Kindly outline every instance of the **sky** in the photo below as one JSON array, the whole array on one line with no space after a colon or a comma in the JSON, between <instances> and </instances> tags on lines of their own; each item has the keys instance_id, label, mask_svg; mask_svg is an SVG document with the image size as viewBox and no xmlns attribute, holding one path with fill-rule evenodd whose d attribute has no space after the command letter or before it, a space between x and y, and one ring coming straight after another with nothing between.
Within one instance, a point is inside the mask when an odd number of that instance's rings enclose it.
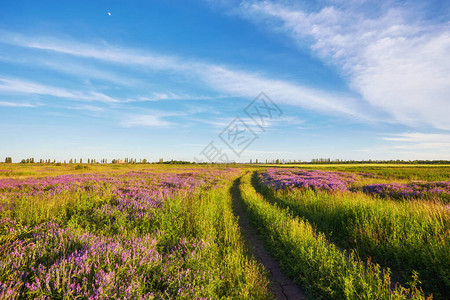
<instances>
[{"instance_id":1,"label":"sky","mask_svg":"<svg viewBox=\"0 0 450 300\"><path fill-rule=\"evenodd\" d=\"M0 161L9 156L16 162L29 157L52 160L133 158L150 160L227 161L247 162L277 159L309 161L314 158L369 160L450 159L450 1L371 1L357 0L279 1L194 1L190 0L66 1L23 1L1 0L0 8Z\"/></svg>"}]
</instances>

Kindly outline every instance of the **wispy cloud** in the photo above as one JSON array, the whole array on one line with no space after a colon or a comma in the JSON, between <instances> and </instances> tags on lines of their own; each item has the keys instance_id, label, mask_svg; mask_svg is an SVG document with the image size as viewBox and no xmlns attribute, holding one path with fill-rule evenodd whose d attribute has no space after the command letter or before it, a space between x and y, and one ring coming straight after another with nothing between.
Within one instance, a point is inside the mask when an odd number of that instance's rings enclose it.
<instances>
[{"instance_id":1,"label":"wispy cloud","mask_svg":"<svg viewBox=\"0 0 450 300\"><path fill-rule=\"evenodd\" d=\"M134 86L142 85L144 81L132 77L128 74L124 75L110 69L106 70L100 67L96 67L91 64L85 64L81 63L75 59L74 60L54 58L50 58L45 55L26 56L16 57L14 53L3 53L0 57L0 61L13 64L19 64L25 66L32 66L37 68L41 68L45 70L50 70L77 78L82 78L85 80L95 80L113 83L121 85Z\"/></svg>"},{"instance_id":2,"label":"wispy cloud","mask_svg":"<svg viewBox=\"0 0 450 300\"><path fill-rule=\"evenodd\" d=\"M79 105L75 106L69 106L64 108L68 109L84 111L87 111L95 113L104 112L105 110L105 108L97 106L91 105Z\"/></svg>"},{"instance_id":3,"label":"wispy cloud","mask_svg":"<svg viewBox=\"0 0 450 300\"><path fill-rule=\"evenodd\" d=\"M28 103L15 102L5 101L0 101L0 106L7 107L37 107L37 105Z\"/></svg>"},{"instance_id":4,"label":"wispy cloud","mask_svg":"<svg viewBox=\"0 0 450 300\"><path fill-rule=\"evenodd\" d=\"M147 70L153 70L179 74L193 80L201 82L210 88L226 96L253 98L261 91L265 91L272 99L278 103L297 106L327 114L343 117L349 117L361 120L369 120L375 118L367 114L363 104L359 100L349 96L325 92L292 82L270 78L269 76L238 69L234 67L219 65L197 61L187 60L182 57L169 56L123 48L111 46L107 44L100 45L92 45L75 42L39 37L30 37L4 32L0 32L3 42L23 47L55 52L83 58L93 59L128 66L138 66ZM170 98L170 95L161 94L154 97L146 97L150 101L154 99L159 100L165 97Z\"/></svg>"},{"instance_id":5,"label":"wispy cloud","mask_svg":"<svg viewBox=\"0 0 450 300\"><path fill-rule=\"evenodd\" d=\"M186 94L180 94L172 92L155 92L148 96L141 96L134 99L128 99L127 102L143 102L147 101L151 102L155 101L172 100L208 100L212 99L211 97L201 96L197 96Z\"/></svg>"},{"instance_id":6,"label":"wispy cloud","mask_svg":"<svg viewBox=\"0 0 450 300\"><path fill-rule=\"evenodd\" d=\"M365 113L357 99L347 96L325 92L290 82L286 81L268 78L261 75L238 70L234 70L226 67L213 65L209 65L200 67L197 76L214 88L222 92L242 97L253 98L259 91L263 91L272 98L275 102L294 106L298 106L319 112L361 119L366 121L372 118Z\"/></svg>"},{"instance_id":7,"label":"wispy cloud","mask_svg":"<svg viewBox=\"0 0 450 300\"><path fill-rule=\"evenodd\" d=\"M73 100L88 101L97 101L109 103L116 103L121 101L119 100L99 92L94 91L88 92L81 92L68 90L61 88L41 84L29 81L18 79L4 78L0 78L0 92L18 94L31 94L46 95L61 98L65 98Z\"/></svg>"},{"instance_id":8,"label":"wispy cloud","mask_svg":"<svg viewBox=\"0 0 450 300\"><path fill-rule=\"evenodd\" d=\"M40 36L41 37L32 37L5 31L0 31L0 36L2 36L2 42L18 46L43 50L71 55L79 57L95 59L114 63L132 65L139 65L154 69L177 69L183 65L182 62L173 57L148 53L143 54L141 51L111 46L106 43L95 46L77 41L64 40L60 40L56 38Z\"/></svg>"},{"instance_id":9,"label":"wispy cloud","mask_svg":"<svg viewBox=\"0 0 450 300\"><path fill-rule=\"evenodd\" d=\"M160 117L152 115L135 115L133 116L128 116L125 121L124 119L120 124L124 127L137 127L135 126L143 127L141 126L148 127L167 127L171 125L173 123L167 122L169 121L164 120Z\"/></svg>"},{"instance_id":10,"label":"wispy cloud","mask_svg":"<svg viewBox=\"0 0 450 300\"><path fill-rule=\"evenodd\" d=\"M386 141L395 142L394 148L401 149L417 150L422 149L427 149L435 151L445 152L450 153L450 134L425 133L415 132L410 133L405 133L397 134L381 138Z\"/></svg>"},{"instance_id":11,"label":"wispy cloud","mask_svg":"<svg viewBox=\"0 0 450 300\"><path fill-rule=\"evenodd\" d=\"M355 150L358 152L367 153L371 159L403 159L408 160L417 159L440 160L450 160L450 134L442 133L405 132L403 133L391 134L380 138L384 141L381 145Z\"/></svg>"},{"instance_id":12,"label":"wispy cloud","mask_svg":"<svg viewBox=\"0 0 450 300\"><path fill-rule=\"evenodd\" d=\"M296 125L304 124L305 121L296 117L292 116L282 116L282 117L271 119L273 120L265 120L264 129L276 127L280 127ZM235 117L221 117L213 119L202 119L197 121L210 125L217 128L225 128L233 121ZM243 123L259 132L262 131L258 124L256 124L251 118L245 117L240 117Z\"/></svg>"},{"instance_id":13,"label":"wispy cloud","mask_svg":"<svg viewBox=\"0 0 450 300\"><path fill-rule=\"evenodd\" d=\"M185 113L181 112L174 112L155 110L148 110L144 113L140 114L127 114L122 117L122 121L120 121L120 125L124 127L169 127L175 124L168 121L164 118L171 117L178 117L185 116Z\"/></svg>"},{"instance_id":14,"label":"wispy cloud","mask_svg":"<svg viewBox=\"0 0 450 300\"><path fill-rule=\"evenodd\" d=\"M408 10L404 6L398 7L391 4L370 3L378 7L379 11L363 9L361 5L338 6L335 1L325 1L322 9L313 12L279 1L244 1L239 8L240 15L271 30L274 29L287 35L302 48L308 47L321 58L338 66L349 82L349 86L359 93L365 101L393 116L395 121L412 126L431 125L436 128L450 129L450 119L448 115L450 104L448 97L450 93L450 23L435 24L417 18L420 12Z\"/></svg>"}]
</instances>

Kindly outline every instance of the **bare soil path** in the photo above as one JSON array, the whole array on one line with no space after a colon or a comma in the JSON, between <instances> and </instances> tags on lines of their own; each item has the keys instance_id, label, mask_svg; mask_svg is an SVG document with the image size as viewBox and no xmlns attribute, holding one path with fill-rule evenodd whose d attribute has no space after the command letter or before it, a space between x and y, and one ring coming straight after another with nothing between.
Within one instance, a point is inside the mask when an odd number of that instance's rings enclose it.
<instances>
[{"instance_id":1,"label":"bare soil path","mask_svg":"<svg viewBox=\"0 0 450 300\"><path fill-rule=\"evenodd\" d=\"M240 181L239 177L234 183L231 192L233 204L233 210L238 219L239 224L243 234L249 243L251 249L256 258L269 272L271 284L271 289L275 298L282 300L300 300L307 299L306 295L300 287L285 275L280 266L273 256L269 254L265 248L260 236L256 230L251 224L245 211L241 194L239 189Z\"/></svg>"}]
</instances>

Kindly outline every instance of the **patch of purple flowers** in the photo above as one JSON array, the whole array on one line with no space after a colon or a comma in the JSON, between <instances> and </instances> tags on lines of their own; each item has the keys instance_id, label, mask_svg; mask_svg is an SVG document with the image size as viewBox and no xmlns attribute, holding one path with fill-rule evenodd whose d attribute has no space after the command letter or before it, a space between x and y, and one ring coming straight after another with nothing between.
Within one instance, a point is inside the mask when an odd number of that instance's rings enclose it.
<instances>
[{"instance_id":1,"label":"patch of purple flowers","mask_svg":"<svg viewBox=\"0 0 450 300\"><path fill-rule=\"evenodd\" d=\"M0 299L36 298L45 299L57 298L108 299L164 299L182 296L187 299L196 298L207 290L208 283L216 280L217 274L211 274L199 265L203 251L207 254L212 244L191 237L174 240L170 249L158 249L160 236L170 236L161 231L153 232L149 230L143 233L132 226L146 226L153 222L152 215L160 210L166 201L176 195L188 195L200 189L214 188L227 177L235 176L237 169L196 169L190 170L141 172L73 175L23 179L1 179L0 185ZM15 220L14 215L17 203L51 200L60 195L70 199L82 195L91 200L100 195L103 200L85 209L74 210L68 222L48 222L32 225ZM117 231L105 229L118 227ZM61 210L70 209L64 206ZM130 226L125 230L123 226Z\"/></svg>"},{"instance_id":2,"label":"patch of purple flowers","mask_svg":"<svg viewBox=\"0 0 450 300\"><path fill-rule=\"evenodd\" d=\"M371 184L360 187L352 187L352 184L363 178L375 178L376 176L369 173L367 174L361 173L357 175L351 173L313 170L295 169L281 169L271 168L259 174L259 180L267 186L273 189L290 189L294 188L305 189L309 188L314 190L335 191L350 191L354 192L361 191L370 194L399 199L421 198L430 199L441 199L445 203L450 202L450 181L434 182L419 182L403 184L399 183L375 184Z\"/></svg>"},{"instance_id":3,"label":"patch of purple flowers","mask_svg":"<svg viewBox=\"0 0 450 300\"><path fill-rule=\"evenodd\" d=\"M310 188L314 190L339 191L344 191L348 190L348 184L355 182L358 177L350 173L326 171L298 169L278 169L272 168L266 170L266 172L260 174L260 181L271 188L276 189L299 188Z\"/></svg>"},{"instance_id":4,"label":"patch of purple flowers","mask_svg":"<svg viewBox=\"0 0 450 300\"><path fill-rule=\"evenodd\" d=\"M195 291L192 285L197 279L210 280L210 275L200 270L190 270L189 261L196 257L206 244L200 241L190 242L184 238L166 254L162 255L157 249L157 240L149 235L129 238L120 236L102 237L88 233L79 234L68 229L64 229L53 223L45 223L32 228L26 228L24 232L28 232L22 238L4 243L0 249L2 260L1 268L10 272L14 280L0 282L0 299L7 299L19 298L25 294L30 298L45 295L61 298L106 299L116 298L129 299L148 299L154 296L163 297L170 287L177 287L172 293L186 296L193 295Z\"/></svg>"},{"instance_id":5,"label":"patch of purple flowers","mask_svg":"<svg viewBox=\"0 0 450 300\"><path fill-rule=\"evenodd\" d=\"M442 182L412 183L404 184L397 183L381 184L375 184L367 185L362 187L362 191L371 194L379 195L383 197L399 198L431 198L435 197L446 198L448 199L450 195L450 181L444 181Z\"/></svg>"}]
</instances>

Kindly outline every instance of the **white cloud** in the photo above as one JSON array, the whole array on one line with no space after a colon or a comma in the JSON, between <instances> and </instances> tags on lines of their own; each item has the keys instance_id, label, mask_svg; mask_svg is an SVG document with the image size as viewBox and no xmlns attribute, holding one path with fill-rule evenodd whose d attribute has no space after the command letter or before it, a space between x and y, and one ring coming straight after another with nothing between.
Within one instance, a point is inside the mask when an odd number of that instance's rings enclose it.
<instances>
[{"instance_id":1,"label":"white cloud","mask_svg":"<svg viewBox=\"0 0 450 300\"><path fill-rule=\"evenodd\" d=\"M82 64L75 58L73 62L67 58L63 60L57 59L50 59L45 55L41 57L37 55L33 56L27 56L15 57L15 53L4 53L0 56L0 60L8 63L19 64L26 66L31 66L29 65L51 70L85 79L83 80L90 79L112 82L117 84L134 86L143 85L144 81L132 77L128 74L125 75L116 71L110 69L108 70L103 70L99 67L95 67L91 64Z\"/></svg>"},{"instance_id":2,"label":"white cloud","mask_svg":"<svg viewBox=\"0 0 450 300\"><path fill-rule=\"evenodd\" d=\"M143 101L141 102L147 101L154 102L152 101L173 100L206 100L213 99L210 97L200 96L196 96L185 94L181 94L170 92L155 92L150 95L151 96L146 96L144 97L142 96L135 99L128 99L127 102L136 102Z\"/></svg>"},{"instance_id":3,"label":"white cloud","mask_svg":"<svg viewBox=\"0 0 450 300\"><path fill-rule=\"evenodd\" d=\"M105 109L104 108L92 105L79 105L75 106L66 107L64 108L75 110L87 111L95 113L97 113L105 111Z\"/></svg>"},{"instance_id":4,"label":"white cloud","mask_svg":"<svg viewBox=\"0 0 450 300\"><path fill-rule=\"evenodd\" d=\"M416 150L422 150L427 149L435 151L444 152L450 153L450 134L423 133L417 132L411 133L403 133L385 137L381 138L387 141L394 142L393 148L401 149Z\"/></svg>"},{"instance_id":5,"label":"white cloud","mask_svg":"<svg viewBox=\"0 0 450 300\"><path fill-rule=\"evenodd\" d=\"M450 23L440 24L433 24L418 20L410 21L414 13L401 8L391 7L379 7L381 12L376 18L367 14L377 15L373 11L369 12L353 8L360 6L347 5L346 9L334 6L332 2L316 13L269 1L262 2L243 2L240 8L240 15L257 23L282 32L288 35L301 47L308 46L321 58L338 66L349 81L349 85L363 97L372 106L381 108L387 113L392 115L395 121L412 126L430 125L436 128L450 129L450 119L447 115L450 111L450 39Z\"/></svg>"},{"instance_id":6,"label":"white cloud","mask_svg":"<svg viewBox=\"0 0 450 300\"><path fill-rule=\"evenodd\" d=\"M202 82L214 90L222 93L226 96L253 98L262 91L266 92L276 103L285 104L302 107L327 114L366 120L372 119L357 99L343 95L325 92L290 82L271 78L267 76L236 69L231 67L186 60L181 57L167 56L110 46L106 44L99 46L40 37L34 38L4 32L0 31L3 42L20 46L72 55L78 57L98 60L129 66L136 66L150 70L180 74L193 80ZM160 95L154 98L158 100L166 96Z\"/></svg>"},{"instance_id":7,"label":"white cloud","mask_svg":"<svg viewBox=\"0 0 450 300\"><path fill-rule=\"evenodd\" d=\"M72 91L56 87L41 84L29 81L17 79L5 78L0 78L0 92L9 93L48 95L61 98L65 98L74 100L89 101L97 101L109 103L116 103L121 101L111 97L102 93L97 92L93 91L89 92L84 92Z\"/></svg>"},{"instance_id":8,"label":"white cloud","mask_svg":"<svg viewBox=\"0 0 450 300\"><path fill-rule=\"evenodd\" d=\"M149 127L167 127L171 125L172 125L172 123L165 120L161 117L156 115L152 115L148 114L149 115L131 115L127 117L120 124L124 127L135 127L137 126L142 127L140 126Z\"/></svg>"},{"instance_id":9,"label":"white cloud","mask_svg":"<svg viewBox=\"0 0 450 300\"><path fill-rule=\"evenodd\" d=\"M165 119L167 117L177 117L186 116L185 112L172 111L152 110L145 110L145 112L138 114L127 114L122 117L122 121L119 123L124 127L135 127L139 126L158 127L168 127L174 125L174 123L170 122Z\"/></svg>"},{"instance_id":10,"label":"white cloud","mask_svg":"<svg viewBox=\"0 0 450 300\"><path fill-rule=\"evenodd\" d=\"M148 52L144 53L138 50L126 49L111 46L105 43L95 46L89 44L76 41L64 40L60 40L55 38L43 37L31 37L0 30L0 37L2 37L2 42L18 46L37 49L54 52L71 55L84 58L88 58L120 64L131 65L138 65L153 69L177 69L182 65L182 61L178 61L176 58L162 55L149 54Z\"/></svg>"},{"instance_id":11,"label":"white cloud","mask_svg":"<svg viewBox=\"0 0 450 300\"><path fill-rule=\"evenodd\" d=\"M275 102L289 105L298 106L308 109L324 113L342 115L366 120L371 118L363 112L360 104L356 99L340 95L324 92L286 81L281 80L271 79L261 75L214 65L204 65L198 68L197 76L217 90L226 93L230 93L235 96L254 98L260 91L264 91Z\"/></svg>"},{"instance_id":12,"label":"white cloud","mask_svg":"<svg viewBox=\"0 0 450 300\"><path fill-rule=\"evenodd\" d=\"M11 102L9 101L0 101L0 106L7 107L36 107L38 106L33 104L27 103Z\"/></svg>"},{"instance_id":13,"label":"white cloud","mask_svg":"<svg viewBox=\"0 0 450 300\"><path fill-rule=\"evenodd\" d=\"M300 119L293 116L282 116L280 117L275 117L270 120L265 120L264 131L269 128L273 127L282 126L287 126L303 124L306 122ZM236 117L221 117L211 120L195 120L203 123L211 125L217 128L224 128L228 126ZM240 117L241 120L254 131L261 132L262 130L251 118L245 117Z\"/></svg>"},{"instance_id":14,"label":"white cloud","mask_svg":"<svg viewBox=\"0 0 450 300\"><path fill-rule=\"evenodd\" d=\"M416 159L421 160L425 159L430 160L450 160L450 134L442 133L405 132L403 133L391 134L381 138L385 142L381 145L357 150L355 151L365 153L372 159L397 159L412 160ZM368 156L365 156L366 160Z\"/></svg>"}]
</instances>

